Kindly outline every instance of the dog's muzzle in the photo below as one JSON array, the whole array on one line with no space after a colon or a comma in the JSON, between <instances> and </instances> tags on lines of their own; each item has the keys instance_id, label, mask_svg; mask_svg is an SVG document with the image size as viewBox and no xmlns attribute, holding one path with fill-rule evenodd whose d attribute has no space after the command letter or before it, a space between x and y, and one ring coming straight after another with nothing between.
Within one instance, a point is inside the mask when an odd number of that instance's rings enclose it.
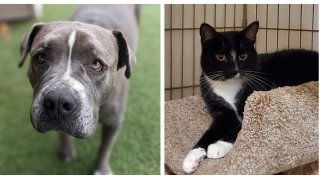
<instances>
[{"instance_id":1,"label":"dog's muzzle","mask_svg":"<svg viewBox=\"0 0 320 180\"><path fill-rule=\"evenodd\" d=\"M64 132L78 138L84 138L92 134L95 129L96 123L94 116L93 108L91 107L87 97L86 97L84 92L72 88L68 86L61 85L57 85L52 88L46 88L37 96L33 102L31 109L31 117L32 123L35 129L40 132L44 133L50 130L55 130Z\"/></svg>"}]
</instances>

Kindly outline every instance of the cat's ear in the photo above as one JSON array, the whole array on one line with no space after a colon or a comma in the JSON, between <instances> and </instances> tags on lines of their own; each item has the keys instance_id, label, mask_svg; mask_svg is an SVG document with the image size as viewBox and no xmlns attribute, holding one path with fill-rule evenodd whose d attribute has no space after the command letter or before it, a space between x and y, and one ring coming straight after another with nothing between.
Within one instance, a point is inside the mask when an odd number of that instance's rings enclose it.
<instances>
[{"instance_id":1,"label":"cat's ear","mask_svg":"<svg viewBox=\"0 0 320 180\"><path fill-rule=\"evenodd\" d=\"M243 30L243 31L245 35L245 37L253 41L257 40L256 39L256 35L258 31L259 26L259 22L258 21L254 21L254 22L247 26L248 27Z\"/></svg>"},{"instance_id":2,"label":"cat's ear","mask_svg":"<svg viewBox=\"0 0 320 180\"><path fill-rule=\"evenodd\" d=\"M215 37L216 33L215 29L213 27L206 23L202 23L200 27L200 33L201 39L201 43L205 43L204 42Z\"/></svg>"}]
</instances>

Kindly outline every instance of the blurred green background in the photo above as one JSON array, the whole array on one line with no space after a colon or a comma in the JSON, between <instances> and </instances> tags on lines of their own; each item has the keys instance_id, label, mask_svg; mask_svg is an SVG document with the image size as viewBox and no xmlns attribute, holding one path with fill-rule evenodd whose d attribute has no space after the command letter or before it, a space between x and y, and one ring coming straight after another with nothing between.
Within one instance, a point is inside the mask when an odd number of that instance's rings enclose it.
<instances>
[{"instance_id":1,"label":"blurred green background","mask_svg":"<svg viewBox=\"0 0 320 180\"><path fill-rule=\"evenodd\" d=\"M37 20L29 20L11 24L11 35L4 37L0 37L0 174L88 174L92 173L94 162L100 142L100 134L101 130L100 125L94 135L84 140L76 140L77 158L73 161L69 163L64 163L59 160L57 156L58 144L59 144L57 132L49 132L45 134L40 134L33 129L29 118L29 113L32 97L32 90L27 77L28 62L20 69L17 68L19 57L19 45L24 33L30 30L33 23L38 22ZM111 159L111 164L114 174L160 174L160 5L142 5L141 10L141 16L137 57L137 63L134 67L132 77L127 110L123 127L114 148ZM68 20L77 8L77 5L44 5L43 10L43 18L38 21L46 22L58 20Z\"/></svg>"}]
</instances>

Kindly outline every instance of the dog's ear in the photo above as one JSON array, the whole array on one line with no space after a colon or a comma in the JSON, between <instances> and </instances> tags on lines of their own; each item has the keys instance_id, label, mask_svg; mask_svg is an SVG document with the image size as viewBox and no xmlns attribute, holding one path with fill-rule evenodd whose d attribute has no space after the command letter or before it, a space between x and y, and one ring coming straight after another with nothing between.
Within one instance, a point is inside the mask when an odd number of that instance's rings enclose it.
<instances>
[{"instance_id":1,"label":"dog's ear","mask_svg":"<svg viewBox=\"0 0 320 180\"><path fill-rule=\"evenodd\" d=\"M117 31L112 31L112 33L115 37L117 41L118 49L118 64L117 68L118 70L123 67L126 66L125 74L126 78L130 79L132 68L132 66L135 62L135 57L134 53L127 45L126 41L123 36L121 32Z\"/></svg>"},{"instance_id":2,"label":"dog's ear","mask_svg":"<svg viewBox=\"0 0 320 180\"><path fill-rule=\"evenodd\" d=\"M30 50L34 39L38 33L41 28L42 28L44 24L42 23L37 23L39 24L34 24L32 27L31 32L27 33L24 37L21 43L20 48L20 58L18 68L22 67L23 64L26 58L26 57Z\"/></svg>"}]
</instances>

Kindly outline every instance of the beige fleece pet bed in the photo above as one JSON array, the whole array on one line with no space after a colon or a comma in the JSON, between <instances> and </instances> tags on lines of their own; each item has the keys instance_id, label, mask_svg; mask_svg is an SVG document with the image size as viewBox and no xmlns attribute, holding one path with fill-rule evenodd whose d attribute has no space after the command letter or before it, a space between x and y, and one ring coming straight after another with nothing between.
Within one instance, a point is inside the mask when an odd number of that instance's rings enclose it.
<instances>
[{"instance_id":1,"label":"beige fleece pet bed","mask_svg":"<svg viewBox=\"0 0 320 180\"><path fill-rule=\"evenodd\" d=\"M283 172L286 174L318 174L318 82L310 82L299 86L278 88L267 92L255 92L251 94L246 102L242 129L239 134L233 148L226 157L219 159L204 159L200 164L194 174L274 174ZM211 120L204 103L200 96L192 96L187 98L165 102L165 166L166 174L185 174L182 170L182 161L209 126Z\"/></svg>"}]
</instances>

